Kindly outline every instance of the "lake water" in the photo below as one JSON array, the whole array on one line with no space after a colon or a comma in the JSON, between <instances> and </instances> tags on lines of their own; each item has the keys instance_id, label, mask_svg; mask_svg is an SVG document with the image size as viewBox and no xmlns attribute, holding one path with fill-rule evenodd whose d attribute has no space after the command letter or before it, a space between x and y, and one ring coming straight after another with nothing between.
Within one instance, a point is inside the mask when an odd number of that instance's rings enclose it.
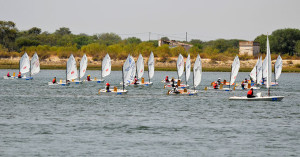
<instances>
[{"instance_id":1,"label":"lake water","mask_svg":"<svg viewBox=\"0 0 300 157\"><path fill-rule=\"evenodd\" d=\"M91 83L79 85L72 85L68 87L54 86L50 87L47 83L55 77L65 79L65 70L43 70L30 81L22 80L4 80L2 76L6 75L7 71L13 72L17 70L0 70L0 156L173 156L284 156L300 156L300 74L292 73L283 73L279 81L280 85L271 89L271 94L285 96L282 102L258 102L228 101L229 97L235 95L239 96L246 95L246 91L204 91L203 88L219 77L229 80L229 73L215 72L207 72L203 73L201 85L196 89L200 90L197 96L166 96L167 91L160 81L166 76L177 76L175 72L156 72L153 80L154 84L152 87L127 87L128 95L98 95L98 89L104 88L104 84ZM111 75L106 78L111 84L120 86L121 78L121 71L113 71ZM92 78L101 76L99 71L88 71ZM242 81L249 73L238 73L238 82ZM267 93L265 89L260 89L263 95ZM146 72L145 79L148 80Z\"/></svg>"}]
</instances>

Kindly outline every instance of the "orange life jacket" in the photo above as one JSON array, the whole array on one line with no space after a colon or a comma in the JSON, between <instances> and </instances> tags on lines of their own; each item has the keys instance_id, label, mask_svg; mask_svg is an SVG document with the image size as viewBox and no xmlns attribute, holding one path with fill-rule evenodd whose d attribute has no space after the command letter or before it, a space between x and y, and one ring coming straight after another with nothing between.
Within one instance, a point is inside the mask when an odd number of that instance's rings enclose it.
<instances>
[{"instance_id":1,"label":"orange life jacket","mask_svg":"<svg viewBox=\"0 0 300 157\"><path fill-rule=\"evenodd\" d=\"M215 82L213 86L214 88L215 90L218 86L217 82L216 84Z\"/></svg>"},{"instance_id":2,"label":"orange life jacket","mask_svg":"<svg viewBox=\"0 0 300 157\"><path fill-rule=\"evenodd\" d=\"M56 83L56 79L53 79L52 83Z\"/></svg>"}]
</instances>

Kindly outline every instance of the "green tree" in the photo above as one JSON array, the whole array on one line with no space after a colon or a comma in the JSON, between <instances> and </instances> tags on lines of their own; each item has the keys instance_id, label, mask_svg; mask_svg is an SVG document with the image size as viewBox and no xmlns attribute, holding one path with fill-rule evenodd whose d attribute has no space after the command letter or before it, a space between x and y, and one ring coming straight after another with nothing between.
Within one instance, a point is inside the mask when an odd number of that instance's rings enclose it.
<instances>
[{"instance_id":1,"label":"green tree","mask_svg":"<svg viewBox=\"0 0 300 157\"><path fill-rule=\"evenodd\" d=\"M260 44L260 52L262 53L266 53L266 44L267 36L262 34L258 36L257 36L254 41L257 42L261 43Z\"/></svg>"},{"instance_id":2,"label":"green tree","mask_svg":"<svg viewBox=\"0 0 300 157\"><path fill-rule=\"evenodd\" d=\"M0 44L2 45L10 51L14 50L15 46L15 43L14 43L17 36L17 32L18 32L17 28L15 27L15 23L11 21L0 21Z\"/></svg>"},{"instance_id":3,"label":"green tree","mask_svg":"<svg viewBox=\"0 0 300 157\"><path fill-rule=\"evenodd\" d=\"M35 35L39 35L41 33L41 29L36 27L34 27L28 30L29 35L30 34Z\"/></svg>"},{"instance_id":4,"label":"green tree","mask_svg":"<svg viewBox=\"0 0 300 157\"><path fill-rule=\"evenodd\" d=\"M25 46L36 46L40 45L40 42L36 40L32 40L28 38L24 37L20 37L22 38L18 38L16 41L17 46L20 48L24 47Z\"/></svg>"},{"instance_id":5,"label":"green tree","mask_svg":"<svg viewBox=\"0 0 300 157\"><path fill-rule=\"evenodd\" d=\"M104 44L108 46L110 45L119 43L121 41L121 37L118 35L114 33L102 33L104 34L100 34L99 37L99 42L100 44Z\"/></svg>"},{"instance_id":6,"label":"green tree","mask_svg":"<svg viewBox=\"0 0 300 157\"><path fill-rule=\"evenodd\" d=\"M64 36L62 35L67 35L71 34L71 33L70 29L65 27L62 27L55 31L55 34L61 35Z\"/></svg>"},{"instance_id":7,"label":"green tree","mask_svg":"<svg viewBox=\"0 0 300 157\"><path fill-rule=\"evenodd\" d=\"M161 40L167 41L171 41L170 40L168 37L162 37Z\"/></svg>"},{"instance_id":8,"label":"green tree","mask_svg":"<svg viewBox=\"0 0 300 157\"><path fill-rule=\"evenodd\" d=\"M126 44L138 44L142 42L141 39L134 37L130 37L126 39L125 38Z\"/></svg>"},{"instance_id":9,"label":"green tree","mask_svg":"<svg viewBox=\"0 0 300 157\"><path fill-rule=\"evenodd\" d=\"M297 41L300 40L300 30L298 29L294 29L288 28L286 29L279 29L272 32L272 38L273 36L272 44L274 44L273 51L283 53L289 53L287 54L292 55L294 54L295 46Z\"/></svg>"},{"instance_id":10,"label":"green tree","mask_svg":"<svg viewBox=\"0 0 300 157\"><path fill-rule=\"evenodd\" d=\"M295 51L297 54L298 56L300 53L300 40L298 40L295 45Z\"/></svg>"},{"instance_id":11,"label":"green tree","mask_svg":"<svg viewBox=\"0 0 300 157\"><path fill-rule=\"evenodd\" d=\"M203 41L202 41L198 39L192 39L190 42L191 45L192 43L193 47L197 47L198 49L202 49L203 47Z\"/></svg>"}]
</instances>

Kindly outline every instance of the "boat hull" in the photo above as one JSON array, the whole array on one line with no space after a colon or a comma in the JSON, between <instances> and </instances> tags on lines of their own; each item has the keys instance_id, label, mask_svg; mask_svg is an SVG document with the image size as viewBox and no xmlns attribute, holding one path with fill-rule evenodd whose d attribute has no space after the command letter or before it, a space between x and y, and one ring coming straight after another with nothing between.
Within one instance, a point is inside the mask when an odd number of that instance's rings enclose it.
<instances>
[{"instance_id":1,"label":"boat hull","mask_svg":"<svg viewBox=\"0 0 300 157\"><path fill-rule=\"evenodd\" d=\"M178 89L179 93L175 93L173 90L169 90L167 93L167 95L181 95L190 96L197 95L198 91L196 90L187 90L185 93L184 90L179 90Z\"/></svg>"},{"instance_id":2,"label":"boat hull","mask_svg":"<svg viewBox=\"0 0 300 157\"><path fill-rule=\"evenodd\" d=\"M230 97L229 100L233 100L248 101L280 101L285 97L283 96L267 96L261 97L247 98L246 96L242 97L238 97L234 96L236 97Z\"/></svg>"},{"instance_id":3,"label":"boat hull","mask_svg":"<svg viewBox=\"0 0 300 157\"><path fill-rule=\"evenodd\" d=\"M103 94L111 94L122 95L127 94L128 91L126 89L122 90L123 89L117 89L117 91L114 91L114 89L110 89L110 92L107 92L106 89L100 89L98 92L98 94L102 95Z\"/></svg>"}]
</instances>

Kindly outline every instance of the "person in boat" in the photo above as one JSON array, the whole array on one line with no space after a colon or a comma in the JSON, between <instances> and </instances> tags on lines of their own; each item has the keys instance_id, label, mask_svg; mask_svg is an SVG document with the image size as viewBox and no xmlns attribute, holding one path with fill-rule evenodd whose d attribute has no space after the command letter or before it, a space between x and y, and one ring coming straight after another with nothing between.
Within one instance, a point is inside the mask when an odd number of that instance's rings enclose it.
<instances>
[{"instance_id":1,"label":"person in boat","mask_svg":"<svg viewBox=\"0 0 300 157\"><path fill-rule=\"evenodd\" d=\"M241 86L243 90L245 89L245 85L244 81L242 81Z\"/></svg>"},{"instance_id":2,"label":"person in boat","mask_svg":"<svg viewBox=\"0 0 300 157\"><path fill-rule=\"evenodd\" d=\"M221 86L221 78L218 78L217 82L219 86L220 84Z\"/></svg>"},{"instance_id":3,"label":"person in boat","mask_svg":"<svg viewBox=\"0 0 300 157\"><path fill-rule=\"evenodd\" d=\"M109 87L110 89L110 84L108 83L106 83L106 92L110 92Z\"/></svg>"},{"instance_id":4,"label":"person in boat","mask_svg":"<svg viewBox=\"0 0 300 157\"><path fill-rule=\"evenodd\" d=\"M173 77L171 80L171 84L174 89L175 86L175 81Z\"/></svg>"},{"instance_id":5,"label":"person in boat","mask_svg":"<svg viewBox=\"0 0 300 157\"><path fill-rule=\"evenodd\" d=\"M213 85L214 90L215 89L218 89L218 82L215 82Z\"/></svg>"},{"instance_id":6,"label":"person in boat","mask_svg":"<svg viewBox=\"0 0 300 157\"><path fill-rule=\"evenodd\" d=\"M173 89L175 90L173 92L177 94L181 93L178 91L178 85L176 85Z\"/></svg>"},{"instance_id":7,"label":"person in boat","mask_svg":"<svg viewBox=\"0 0 300 157\"><path fill-rule=\"evenodd\" d=\"M11 77L8 71L7 76L7 77Z\"/></svg>"},{"instance_id":8,"label":"person in boat","mask_svg":"<svg viewBox=\"0 0 300 157\"><path fill-rule=\"evenodd\" d=\"M254 95L253 88L252 88L248 91L247 96L247 98L254 98L255 96Z\"/></svg>"},{"instance_id":9,"label":"person in boat","mask_svg":"<svg viewBox=\"0 0 300 157\"><path fill-rule=\"evenodd\" d=\"M245 77L244 83L248 83L247 77L246 79Z\"/></svg>"},{"instance_id":10,"label":"person in boat","mask_svg":"<svg viewBox=\"0 0 300 157\"><path fill-rule=\"evenodd\" d=\"M170 82L168 76L166 76L165 81L167 83L169 83Z\"/></svg>"},{"instance_id":11,"label":"person in boat","mask_svg":"<svg viewBox=\"0 0 300 157\"><path fill-rule=\"evenodd\" d=\"M136 76L135 75L134 82L135 85L139 83L137 82L138 80Z\"/></svg>"},{"instance_id":12,"label":"person in boat","mask_svg":"<svg viewBox=\"0 0 300 157\"><path fill-rule=\"evenodd\" d=\"M223 81L224 86L225 85L226 85L227 82L225 78Z\"/></svg>"},{"instance_id":13,"label":"person in boat","mask_svg":"<svg viewBox=\"0 0 300 157\"><path fill-rule=\"evenodd\" d=\"M87 77L87 81L91 81L90 76L89 74Z\"/></svg>"},{"instance_id":14,"label":"person in boat","mask_svg":"<svg viewBox=\"0 0 300 157\"><path fill-rule=\"evenodd\" d=\"M57 83L56 77L54 77L54 79L52 81L53 84Z\"/></svg>"},{"instance_id":15,"label":"person in boat","mask_svg":"<svg viewBox=\"0 0 300 157\"><path fill-rule=\"evenodd\" d=\"M19 72L18 77L18 78L22 78L21 73L22 72Z\"/></svg>"}]
</instances>

